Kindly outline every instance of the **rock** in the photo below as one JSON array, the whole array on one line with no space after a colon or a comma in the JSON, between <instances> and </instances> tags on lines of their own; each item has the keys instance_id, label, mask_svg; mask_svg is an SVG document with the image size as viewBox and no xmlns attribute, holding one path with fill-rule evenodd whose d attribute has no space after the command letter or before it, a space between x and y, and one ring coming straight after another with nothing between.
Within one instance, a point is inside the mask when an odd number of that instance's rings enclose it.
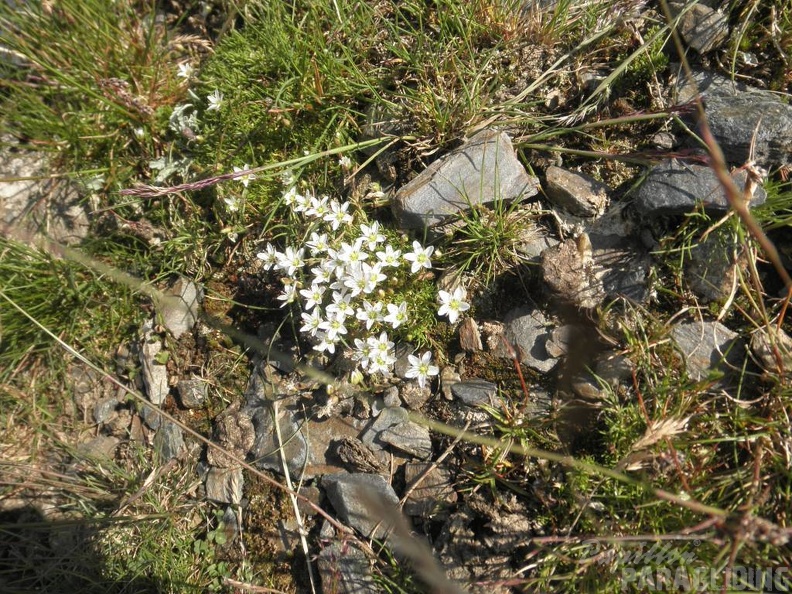
<instances>
[{"instance_id":1,"label":"rock","mask_svg":"<svg viewBox=\"0 0 792 594\"><path fill-rule=\"evenodd\" d=\"M442 368L440 374L440 380L441 392L444 398L449 401L453 399L451 388L455 383L461 381L461 377L460 375L454 366L449 365Z\"/></svg>"},{"instance_id":2,"label":"rock","mask_svg":"<svg viewBox=\"0 0 792 594\"><path fill-rule=\"evenodd\" d=\"M120 403L120 401L116 396L111 396L103 399L96 403L93 409L93 417L95 422L100 425L110 421L112 417L116 414L116 410Z\"/></svg>"},{"instance_id":3,"label":"rock","mask_svg":"<svg viewBox=\"0 0 792 594\"><path fill-rule=\"evenodd\" d=\"M738 268L744 268L746 263L744 257L738 257L738 253L742 251L735 237L728 232L722 232L719 228L690 249L690 259L686 262L684 278L690 290L705 302L725 300L731 293L737 281Z\"/></svg>"},{"instance_id":4,"label":"rock","mask_svg":"<svg viewBox=\"0 0 792 594\"><path fill-rule=\"evenodd\" d=\"M391 386L382 392L382 401L385 407L394 406L400 406L399 392L399 388L395 386Z\"/></svg>"},{"instance_id":5,"label":"rock","mask_svg":"<svg viewBox=\"0 0 792 594\"><path fill-rule=\"evenodd\" d=\"M700 202L709 213L722 213L730 208L720 183L711 168L693 164L684 164L676 160L671 160L653 168L638 191L635 202L635 208L639 213L648 218L658 216L686 214L693 210ZM765 203L767 193L759 186L750 204L754 206ZM747 175L745 171L739 171L732 174L732 178L739 189L744 187Z\"/></svg>"},{"instance_id":6,"label":"rock","mask_svg":"<svg viewBox=\"0 0 792 594\"><path fill-rule=\"evenodd\" d=\"M185 445L181 428L173 422L163 419L163 420L155 436L154 443L154 450L158 455L161 463L163 463L177 457Z\"/></svg>"},{"instance_id":7,"label":"rock","mask_svg":"<svg viewBox=\"0 0 792 594\"><path fill-rule=\"evenodd\" d=\"M705 114L714 137L720 146L728 163L735 166L742 166L751 158L767 170L792 164L792 139L788 133L792 122L792 106L780 100L777 94L754 88L708 71L694 71L692 79L680 74L676 92L678 102L685 103L702 94L704 102ZM695 124L696 114L692 114L689 119ZM753 155L749 154L753 143Z\"/></svg>"},{"instance_id":8,"label":"rock","mask_svg":"<svg viewBox=\"0 0 792 594\"><path fill-rule=\"evenodd\" d=\"M206 498L213 501L222 503L237 504L241 503L244 481L243 473L241 467L237 465L236 467L218 468L212 468L208 471L205 482Z\"/></svg>"},{"instance_id":9,"label":"rock","mask_svg":"<svg viewBox=\"0 0 792 594\"><path fill-rule=\"evenodd\" d=\"M401 400L408 409L414 410L418 410L431 398L432 394L431 388L427 385L421 387L417 381L411 381L401 384L399 393ZM386 405L393 406L399 403L389 404L386 401Z\"/></svg>"},{"instance_id":10,"label":"rock","mask_svg":"<svg viewBox=\"0 0 792 594\"><path fill-rule=\"evenodd\" d=\"M214 419L213 442L225 449L238 458L244 459L255 443L256 437L256 431L249 410L242 410L240 401L236 401ZM215 447L209 447L207 451L207 459L210 464L216 467L226 468L237 466L237 462Z\"/></svg>"},{"instance_id":11,"label":"rock","mask_svg":"<svg viewBox=\"0 0 792 594\"><path fill-rule=\"evenodd\" d=\"M0 227L7 227L12 237L18 241L32 245L42 236L49 238L60 244L73 245L83 240L89 232L89 220L75 185L65 178L50 176L51 170L47 160L42 153L6 149L0 153L0 166L4 179L0 187ZM17 142L5 136L2 143L13 147ZM48 250L50 254L57 256L59 250Z\"/></svg>"},{"instance_id":12,"label":"rock","mask_svg":"<svg viewBox=\"0 0 792 594\"><path fill-rule=\"evenodd\" d=\"M457 501L457 494L453 487L453 482L450 472L444 468L439 467L427 462L408 462L405 466L405 477L406 489L409 493L404 505L404 512L411 516L417 516L425 518L440 519L447 517L447 509ZM413 490L413 485L420 477L420 481Z\"/></svg>"},{"instance_id":13,"label":"rock","mask_svg":"<svg viewBox=\"0 0 792 594\"><path fill-rule=\"evenodd\" d=\"M480 379L473 379L455 383L451 388L453 395L464 404L471 407L482 405L494 406L496 404L497 392L497 386L490 382Z\"/></svg>"},{"instance_id":14,"label":"rock","mask_svg":"<svg viewBox=\"0 0 792 594\"><path fill-rule=\"evenodd\" d=\"M598 270L592 257L592 251L589 236L584 233L575 240L567 240L554 247L547 250L542 254L542 269L544 281L550 290L562 303L569 304L582 309L591 309L596 307L606 298L601 279L597 275Z\"/></svg>"},{"instance_id":15,"label":"rock","mask_svg":"<svg viewBox=\"0 0 792 594\"><path fill-rule=\"evenodd\" d=\"M558 362L547 353L545 346L549 336L548 322L541 311L523 308L510 311L506 316L504 323L504 337L516 352L520 361L533 369L543 373L549 372ZM506 347L500 341L494 345L493 353L497 356L511 359L512 355Z\"/></svg>"},{"instance_id":16,"label":"rock","mask_svg":"<svg viewBox=\"0 0 792 594\"><path fill-rule=\"evenodd\" d=\"M575 215L585 217L593 217L603 214L608 204L608 195L610 188L606 185L585 174L571 171L559 167L551 166L546 169L546 182L545 192L549 201Z\"/></svg>"},{"instance_id":17,"label":"rock","mask_svg":"<svg viewBox=\"0 0 792 594\"><path fill-rule=\"evenodd\" d=\"M162 319L162 323L177 340L185 332L189 332L197 322L200 296L202 292L196 284L186 278L178 277L164 292L164 298L158 301L158 312Z\"/></svg>"},{"instance_id":18,"label":"rock","mask_svg":"<svg viewBox=\"0 0 792 594\"><path fill-rule=\"evenodd\" d=\"M476 322L472 317L465 317L461 322L459 326L459 335L460 345L462 349L468 352L474 352L481 351L483 347L481 339L480 331Z\"/></svg>"},{"instance_id":19,"label":"rock","mask_svg":"<svg viewBox=\"0 0 792 594\"><path fill-rule=\"evenodd\" d=\"M516 156L509 137L504 133L486 129L478 133L463 146L431 164L423 173L398 190L393 201L393 210L400 227L406 229L419 229L437 225L475 205L491 203L498 200L509 201L530 197L538 193L538 180L528 175Z\"/></svg>"},{"instance_id":20,"label":"rock","mask_svg":"<svg viewBox=\"0 0 792 594\"><path fill-rule=\"evenodd\" d=\"M613 352L609 352L598 357L595 367L595 373L597 377L614 387L621 383L632 379L633 373L635 369L635 364L627 356Z\"/></svg>"},{"instance_id":21,"label":"rock","mask_svg":"<svg viewBox=\"0 0 792 594\"><path fill-rule=\"evenodd\" d=\"M147 427L155 432L159 428L163 418L157 407L150 405L142 404L139 409L139 413L140 417Z\"/></svg>"},{"instance_id":22,"label":"rock","mask_svg":"<svg viewBox=\"0 0 792 594\"><path fill-rule=\"evenodd\" d=\"M158 361L158 357L163 349L162 342L155 336L151 322L147 322L143 328L144 337L140 349L140 358L142 366L142 378L150 401L160 407L169 393L169 380L166 366Z\"/></svg>"},{"instance_id":23,"label":"rock","mask_svg":"<svg viewBox=\"0 0 792 594\"><path fill-rule=\"evenodd\" d=\"M762 327L753 332L750 342L751 350L761 366L767 371L773 373L778 373L779 369L785 375L792 373L792 338L783 330L773 325L769 327Z\"/></svg>"},{"instance_id":24,"label":"rock","mask_svg":"<svg viewBox=\"0 0 792 594\"><path fill-rule=\"evenodd\" d=\"M380 414L361 435L361 440L366 444L375 449L380 449L387 445L418 458L425 459L432 455L432 445L429 430L425 427L409 420L409 414L405 409L398 407L387 407Z\"/></svg>"},{"instance_id":25,"label":"rock","mask_svg":"<svg viewBox=\"0 0 792 594\"><path fill-rule=\"evenodd\" d=\"M103 460L113 460L116 449L120 442L119 438L103 435L99 435L87 441L79 444L76 449L79 454L85 458Z\"/></svg>"},{"instance_id":26,"label":"rock","mask_svg":"<svg viewBox=\"0 0 792 594\"><path fill-rule=\"evenodd\" d=\"M389 472L383 460L368 446L360 440L355 438L343 436L331 442L331 448L334 454L347 469L352 472L357 472L389 475Z\"/></svg>"},{"instance_id":27,"label":"rock","mask_svg":"<svg viewBox=\"0 0 792 594\"><path fill-rule=\"evenodd\" d=\"M741 368L742 361L744 354L744 346L738 335L718 322L697 322L681 323L673 327L671 331L671 337L683 355L683 362L690 378L695 381L705 380L711 372L718 371L728 375L732 372Z\"/></svg>"},{"instance_id":28,"label":"rock","mask_svg":"<svg viewBox=\"0 0 792 594\"><path fill-rule=\"evenodd\" d=\"M602 290L608 298L627 298L636 303L644 303L650 298L650 290L648 279L652 263L652 259L646 250L634 237L617 235L601 235L592 233L588 235L592 246L592 270L596 280L600 282Z\"/></svg>"},{"instance_id":29,"label":"rock","mask_svg":"<svg viewBox=\"0 0 792 594\"><path fill-rule=\"evenodd\" d=\"M704 54L719 48L727 39L729 34L728 17L722 12L709 7L698 2L684 13L679 22L678 29L686 44L700 54ZM673 12L677 13L684 8L685 4L671 3L670 6Z\"/></svg>"},{"instance_id":30,"label":"rock","mask_svg":"<svg viewBox=\"0 0 792 594\"><path fill-rule=\"evenodd\" d=\"M317 563L323 592L337 594L366 594L379 591L377 584L373 578L368 560L363 552L351 541L334 542L322 549L318 554Z\"/></svg>"},{"instance_id":31,"label":"rock","mask_svg":"<svg viewBox=\"0 0 792 594\"><path fill-rule=\"evenodd\" d=\"M369 499L374 499L382 504L396 506L399 500L390 484L380 475L357 473L340 473L324 476L321 482L334 509L342 522L348 524L366 536L384 535L390 529L390 524L386 522L381 522L381 515L371 508ZM377 526L376 534L372 534Z\"/></svg>"},{"instance_id":32,"label":"rock","mask_svg":"<svg viewBox=\"0 0 792 594\"><path fill-rule=\"evenodd\" d=\"M208 391L206 382L199 378L191 378L193 379L182 380L177 384L177 388L179 395L179 399L183 407L190 409L201 407L206 400Z\"/></svg>"},{"instance_id":33,"label":"rock","mask_svg":"<svg viewBox=\"0 0 792 594\"><path fill-rule=\"evenodd\" d=\"M549 334L545 347L549 355L555 358L560 358L566 356L570 349L571 344L574 340L579 338L585 329L583 326L574 324L566 324L552 330Z\"/></svg>"},{"instance_id":34,"label":"rock","mask_svg":"<svg viewBox=\"0 0 792 594\"><path fill-rule=\"evenodd\" d=\"M714 95L705 98L705 113L713 135L723 151L728 163L740 166L748 162L751 158L764 168L769 169L792 164L792 136L788 133L792 126L792 106L782 102L775 96L769 93L747 92L732 96L722 95ZM762 204L765 199L765 192L761 189L754 197L752 204ZM742 189L744 182L738 182L738 187ZM751 147L756 132L752 156Z\"/></svg>"}]
</instances>

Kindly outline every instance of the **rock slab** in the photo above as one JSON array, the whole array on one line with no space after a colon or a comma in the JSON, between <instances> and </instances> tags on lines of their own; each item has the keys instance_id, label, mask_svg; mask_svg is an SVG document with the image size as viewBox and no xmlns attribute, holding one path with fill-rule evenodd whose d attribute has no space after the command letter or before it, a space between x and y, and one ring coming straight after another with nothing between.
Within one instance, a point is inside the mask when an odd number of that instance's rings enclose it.
<instances>
[{"instance_id":1,"label":"rock slab","mask_svg":"<svg viewBox=\"0 0 792 594\"><path fill-rule=\"evenodd\" d=\"M372 502L386 505L397 506L399 500L391 485L380 475L360 473L340 473L323 477L322 484L333 507L341 520L365 535L369 535L378 527L377 533L383 535L390 526L372 506Z\"/></svg>"},{"instance_id":2,"label":"rock slab","mask_svg":"<svg viewBox=\"0 0 792 594\"><path fill-rule=\"evenodd\" d=\"M473 136L466 144L432 164L418 176L399 190L394 198L393 210L401 229L419 229L437 225L475 205L488 204L499 200L508 201L530 197L538 193L538 180L528 174L518 159L508 135L502 132L486 129Z\"/></svg>"}]
</instances>

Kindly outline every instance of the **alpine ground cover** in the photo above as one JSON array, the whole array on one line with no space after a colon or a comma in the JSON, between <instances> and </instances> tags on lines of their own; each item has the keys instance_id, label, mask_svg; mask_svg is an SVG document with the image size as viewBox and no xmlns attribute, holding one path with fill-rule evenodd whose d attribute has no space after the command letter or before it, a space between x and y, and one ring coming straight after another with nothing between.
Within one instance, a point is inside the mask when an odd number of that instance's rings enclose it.
<instances>
[{"instance_id":1,"label":"alpine ground cover","mask_svg":"<svg viewBox=\"0 0 792 594\"><path fill-rule=\"evenodd\" d=\"M76 181L93 229L79 248L85 259L61 258L59 246L25 247L12 231L3 230L0 284L3 501L15 504L49 491L51 516L66 526L75 518L91 520L84 540L95 561L69 555L50 530L41 538L41 517L6 508L10 587L110 591L178 591L262 587L303 590L305 561L280 558L266 543L246 551L226 545L225 532L233 523L196 496L195 458L157 467L145 443L132 442L113 460L81 456L76 449L93 425L73 403L72 357L51 334L108 370L115 370L119 337L131 337L155 309L149 288L179 273L204 283L211 315L252 334L269 323L292 328L304 360L355 352L357 369L381 381L389 372L397 341L415 345L407 376L436 391L438 370L456 353L456 323L472 312L500 307L476 298L490 291L508 301L521 291L534 297L535 272L514 249L525 222L553 226L542 214L498 206L463 215L463 227L432 238L395 230L386 194L485 123L512 131L526 163L539 169L560 154L572 165L616 186L652 157L649 139L680 118L659 108L667 63L680 57L670 47L670 26L659 7L632 22L644 3L606 1L519 5L506 2L347 2L251 2L245 5L175 3L167 10L142 2L65 2L2 7L3 128L10 150L45 150L56 175ZM596 429L579 448L565 452L552 423L532 419L521 407L527 400L512 364L491 367L507 404L494 410L487 435L468 433L454 447L465 476L456 487L461 493L487 491L494 501L530 501L546 536L535 540L511 587L528 590L621 590L621 569L633 567L626 542L700 536L695 558L709 569L789 563L763 518L786 530L789 505L789 386L783 369L743 377L741 387L749 395L760 385L764 399L757 408L716 390L718 377L691 378L678 371L666 326L681 311L701 312L745 328L788 325L778 279L759 262L759 273L736 279L733 298L701 309L686 284L687 255L717 221L695 212L677 228L664 230L654 279L658 297L647 308L614 302L599 312L600 329L635 364L631 389L619 388L598 404ZM723 50L702 60L740 80L761 81L779 93L789 93L790 8L782 2L728 5L734 26ZM196 338L204 349L173 348L162 363L210 370L213 384L204 416L181 413L180 420L210 437L212 417L243 391L248 345L214 330ZM790 192L783 171L771 171L771 199L755 216L784 250ZM385 550L375 559L383 586L396 592L421 590L420 582ZM286 498L264 488L251 490L263 526L292 513ZM745 253L758 253L751 236L735 216L722 225ZM139 183L159 188L152 195L121 193ZM456 272L461 284L439 287L444 272ZM137 369L121 371L133 383ZM121 282L129 273L140 285Z\"/></svg>"}]
</instances>

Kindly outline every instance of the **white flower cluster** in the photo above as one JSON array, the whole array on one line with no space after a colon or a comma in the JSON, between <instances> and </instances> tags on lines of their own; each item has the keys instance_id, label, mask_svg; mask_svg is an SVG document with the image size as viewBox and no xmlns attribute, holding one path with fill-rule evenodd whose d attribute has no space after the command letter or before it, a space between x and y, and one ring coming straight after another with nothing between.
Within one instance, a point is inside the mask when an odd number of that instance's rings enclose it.
<instances>
[{"instance_id":1,"label":"white flower cluster","mask_svg":"<svg viewBox=\"0 0 792 594\"><path fill-rule=\"evenodd\" d=\"M434 247L423 247L419 241L412 242L412 251L405 253L387 242L379 223L357 223L350 209L350 203L308 193L301 195L293 185L284 195L285 203L295 212L300 213L310 225L310 237L303 247L286 246L282 252L269 243L257 256L267 270L275 270L281 274L284 288L278 298L284 305L297 302L301 306L302 332L312 337L316 351L334 353L338 344L354 347L354 356L364 373L388 375L395 361L394 342L389 339L388 331L410 323L407 301L387 302L379 298L392 292L385 291L387 280L399 269L408 267L412 275L432 267L431 257ZM439 369L431 363L431 352L425 352L421 357L409 356L411 366L406 376L416 378L423 388L428 376L437 375ZM447 315L453 324L460 312L470 308L463 300L464 294L457 291L451 294L441 291L441 315ZM350 336L351 327L365 333L359 337Z\"/></svg>"}]
</instances>

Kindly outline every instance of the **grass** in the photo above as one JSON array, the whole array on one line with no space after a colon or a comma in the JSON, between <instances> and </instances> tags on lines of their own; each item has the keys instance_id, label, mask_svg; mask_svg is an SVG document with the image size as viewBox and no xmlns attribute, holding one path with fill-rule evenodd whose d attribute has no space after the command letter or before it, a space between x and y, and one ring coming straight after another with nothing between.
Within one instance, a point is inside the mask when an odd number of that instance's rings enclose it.
<instances>
[{"instance_id":1,"label":"grass","mask_svg":"<svg viewBox=\"0 0 792 594\"><path fill-rule=\"evenodd\" d=\"M598 0L557 2L550 10L522 9L510 1L256 2L220 5L214 27L204 28L198 3L185 2L179 15L160 15L154 2L69 1L0 7L3 54L0 126L20 150L45 151L57 173L78 183L92 217L92 233L78 248L89 258L55 257L59 246L28 247L10 230L0 240L0 421L2 425L0 498L25 504L1 511L0 527L9 539L0 562L0 579L16 588L103 591L200 591L230 589L229 582L295 589L262 547L245 557L225 549L222 510L213 510L198 497L193 463L154 466L144 445L132 445L117 461L81 458L74 447L90 430L74 412L67 372L73 359L52 336L111 370L118 341L128 341L156 308L147 287L184 274L207 286L206 310L245 331L284 321L271 283L250 264L263 244L296 245L310 232L283 202L282 172L291 171L306 190L349 198L362 219L381 222L393 244L409 246L414 238L395 230L386 197L427 165L486 124L507 127L528 165L551 152L614 186L635 176L649 137L673 117L657 101L668 61L670 26L655 12L632 30L613 15L626 15L639 3ZM617 302L599 312L600 330L634 363L634 378L593 405L591 434L576 451L564 452L552 423L529 421L520 408L527 398L510 370L500 371L506 407L492 410L489 425L456 445L476 469L457 488L464 493L485 487L495 504L515 497L535 514L543 536L535 538L514 587L526 591L621 591L639 547L663 543L665 553L688 556L673 567L712 568L788 566L789 554L772 539L789 527L790 489L787 443L790 393L785 373L748 367L741 375L738 397L724 395L711 380L694 381L681 373L667 332L674 319L717 316L744 332L773 324L789 329L779 283L767 266L745 270L732 299L701 308L686 287L685 266L690 249L714 222L699 212L663 234L655 270L658 299L644 309ZM441 266L488 289L526 271L519 247L542 217L518 204L470 209L452 233L436 240ZM730 5L736 27L721 58L733 77L789 94L792 12L784 1ZM205 417L188 423L208 435L211 418L244 388L245 349L219 331L208 331L198 360L190 360L175 342L168 345L181 375L204 367L215 380ZM409 304L417 322L400 337L435 350L440 361L452 359L455 342L448 327L434 319L436 284L398 282L393 289ZM755 217L789 259L789 183L771 171L768 203ZM382 587L390 591L417 591L421 577L404 571L386 549L378 559ZM194 184L194 190L143 196L118 192L140 183L158 185ZM758 249L735 216L721 228L748 254ZM195 185L236 168L260 167L247 187L237 180ZM53 494L47 513L28 503L45 492ZM207 95L222 92L219 110L210 110ZM384 141L356 149L358 140L383 136ZM197 70L182 79L178 65L189 63ZM67 537L78 539L72 551L56 545ZM352 158L351 168L338 163L341 155ZM124 272L142 283L121 283Z\"/></svg>"}]
</instances>

